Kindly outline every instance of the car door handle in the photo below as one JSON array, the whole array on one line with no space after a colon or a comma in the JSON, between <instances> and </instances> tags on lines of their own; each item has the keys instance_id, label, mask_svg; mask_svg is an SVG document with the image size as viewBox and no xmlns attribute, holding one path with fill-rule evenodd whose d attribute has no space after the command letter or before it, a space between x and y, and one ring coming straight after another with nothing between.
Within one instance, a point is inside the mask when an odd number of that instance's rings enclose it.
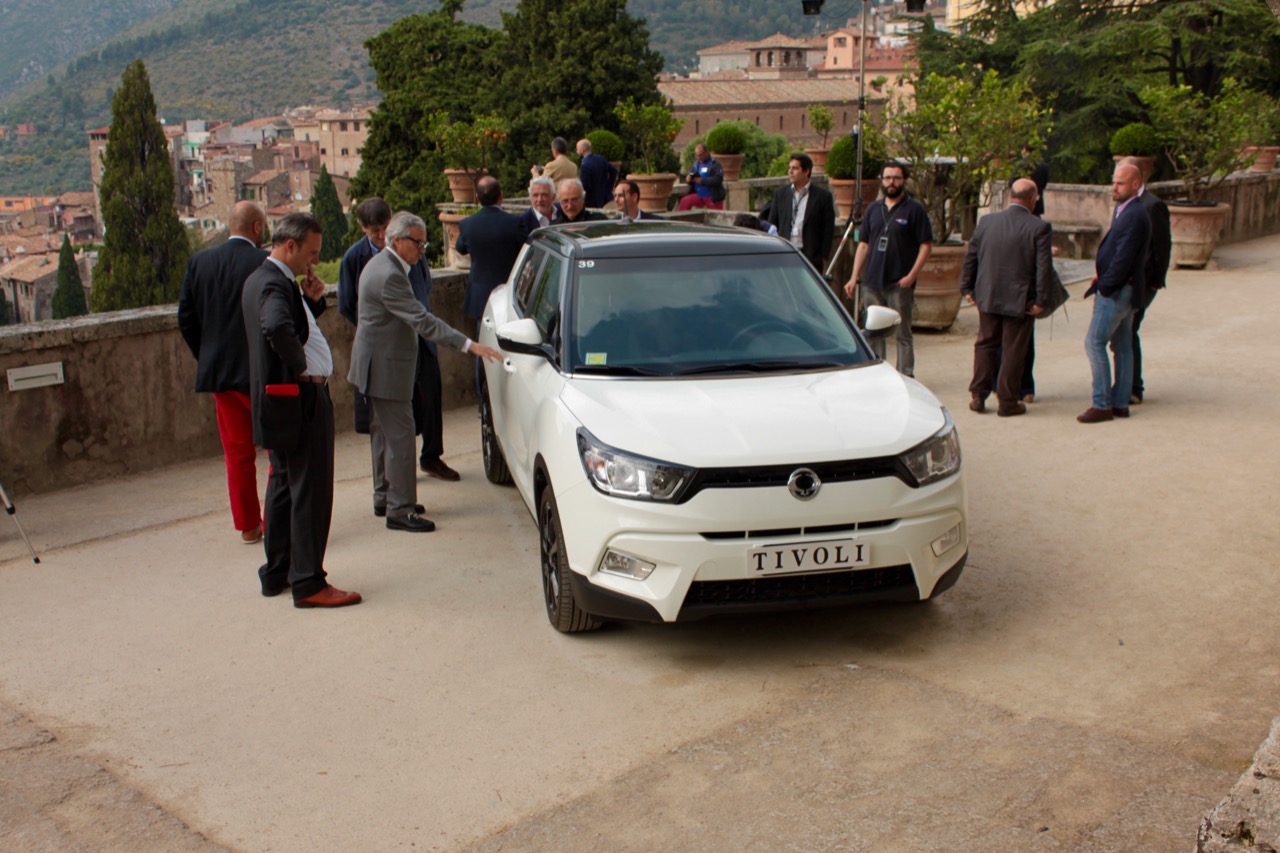
<instances>
[{"instance_id":1,"label":"car door handle","mask_svg":"<svg viewBox=\"0 0 1280 853\"><path fill-rule=\"evenodd\" d=\"M486 328L492 329L494 326L494 322L492 318L488 316L482 317L482 325Z\"/></svg>"},{"instance_id":2,"label":"car door handle","mask_svg":"<svg viewBox=\"0 0 1280 853\"><path fill-rule=\"evenodd\" d=\"M506 358L503 362L503 369L508 373L513 375L516 371L516 367L510 358Z\"/></svg>"}]
</instances>

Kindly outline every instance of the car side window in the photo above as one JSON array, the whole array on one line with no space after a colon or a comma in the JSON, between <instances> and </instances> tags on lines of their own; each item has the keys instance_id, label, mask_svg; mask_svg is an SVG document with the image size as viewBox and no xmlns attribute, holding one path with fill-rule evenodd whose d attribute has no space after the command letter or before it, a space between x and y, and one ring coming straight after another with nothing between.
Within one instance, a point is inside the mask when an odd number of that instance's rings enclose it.
<instances>
[{"instance_id":1,"label":"car side window","mask_svg":"<svg viewBox=\"0 0 1280 853\"><path fill-rule=\"evenodd\" d=\"M560 289L565 262L563 258L549 254L541 266L527 315L533 318L545 339L549 340L558 318Z\"/></svg>"},{"instance_id":2,"label":"car side window","mask_svg":"<svg viewBox=\"0 0 1280 853\"><path fill-rule=\"evenodd\" d=\"M524 262L514 280L515 303L523 315L528 316L531 296L537 279L538 266L545 256L544 253L534 250L526 253Z\"/></svg>"}]
</instances>

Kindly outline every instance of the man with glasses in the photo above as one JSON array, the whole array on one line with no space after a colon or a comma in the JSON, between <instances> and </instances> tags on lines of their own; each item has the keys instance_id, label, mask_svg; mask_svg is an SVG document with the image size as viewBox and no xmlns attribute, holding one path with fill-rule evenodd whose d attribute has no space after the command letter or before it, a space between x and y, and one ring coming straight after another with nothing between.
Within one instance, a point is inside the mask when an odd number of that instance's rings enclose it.
<instances>
[{"instance_id":1,"label":"man with glasses","mask_svg":"<svg viewBox=\"0 0 1280 853\"><path fill-rule=\"evenodd\" d=\"M923 206L905 191L908 175L905 165L889 160L882 169L883 198L869 205L862 224L852 275L845 287L846 294L853 299L860 278L863 306L877 305L893 308L901 317L896 334L898 371L907 376L914 376L914 351L911 324L915 283L920 272L931 253L934 238L928 216ZM873 351L881 358L885 358L885 341L879 338L871 342Z\"/></svg>"},{"instance_id":2,"label":"man with glasses","mask_svg":"<svg viewBox=\"0 0 1280 853\"><path fill-rule=\"evenodd\" d=\"M409 282L409 271L421 259L426 247L426 226L422 218L402 211L392 217L386 231L387 247L367 263L359 279L359 315L348 380L365 394L369 402L374 516L385 517L387 529L430 533L436 525L424 516L425 508L417 502L417 482L413 464L414 424L411 404L418 337L496 361L500 356L496 350L473 342L428 312L415 298Z\"/></svg>"},{"instance_id":3,"label":"man with glasses","mask_svg":"<svg viewBox=\"0 0 1280 853\"><path fill-rule=\"evenodd\" d=\"M585 204L585 195L582 183L577 178L569 178L560 182L558 186L559 208L552 220L552 225L605 220L605 216L601 213L587 210Z\"/></svg>"},{"instance_id":4,"label":"man with glasses","mask_svg":"<svg viewBox=\"0 0 1280 853\"><path fill-rule=\"evenodd\" d=\"M622 180L617 183L613 192L613 197L621 218L626 221L649 220L662 220L660 216L640 209L639 201L640 197L639 189L632 181Z\"/></svg>"}]
</instances>

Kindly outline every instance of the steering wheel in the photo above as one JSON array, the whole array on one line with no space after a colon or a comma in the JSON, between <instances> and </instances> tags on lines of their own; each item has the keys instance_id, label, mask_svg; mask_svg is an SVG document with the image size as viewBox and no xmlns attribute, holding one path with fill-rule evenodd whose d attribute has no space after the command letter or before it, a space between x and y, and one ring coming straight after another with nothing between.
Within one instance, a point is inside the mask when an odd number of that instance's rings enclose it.
<instances>
[{"instance_id":1,"label":"steering wheel","mask_svg":"<svg viewBox=\"0 0 1280 853\"><path fill-rule=\"evenodd\" d=\"M731 350L736 349L750 339L770 331L783 333L794 337L794 334L787 324L777 319L767 319L750 324L739 331L728 341L727 348Z\"/></svg>"}]
</instances>

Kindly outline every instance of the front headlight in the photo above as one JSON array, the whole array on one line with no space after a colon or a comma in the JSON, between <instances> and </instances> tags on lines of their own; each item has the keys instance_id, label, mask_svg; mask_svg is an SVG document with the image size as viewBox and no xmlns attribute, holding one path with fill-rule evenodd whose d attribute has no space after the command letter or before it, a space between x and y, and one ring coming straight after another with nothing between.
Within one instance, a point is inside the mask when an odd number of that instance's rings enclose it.
<instances>
[{"instance_id":1,"label":"front headlight","mask_svg":"<svg viewBox=\"0 0 1280 853\"><path fill-rule=\"evenodd\" d=\"M578 429L577 438L581 459L589 480L596 489L610 496L641 500L676 502L692 478L694 469L630 454L605 445L584 429Z\"/></svg>"},{"instance_id":2,"label":"front headlight","mask_svg":"<svg viewBox=\"0 0 1280 853\"><path fill-rule=\"evenodd\" d=\"M902 454L900 459L914 477L918 486L924 486L953 475L959 470L961 462L960 448L956 428L949 415L944 409L945 422L943 427L929 439Z\"/></svg>"}]
</instances>

